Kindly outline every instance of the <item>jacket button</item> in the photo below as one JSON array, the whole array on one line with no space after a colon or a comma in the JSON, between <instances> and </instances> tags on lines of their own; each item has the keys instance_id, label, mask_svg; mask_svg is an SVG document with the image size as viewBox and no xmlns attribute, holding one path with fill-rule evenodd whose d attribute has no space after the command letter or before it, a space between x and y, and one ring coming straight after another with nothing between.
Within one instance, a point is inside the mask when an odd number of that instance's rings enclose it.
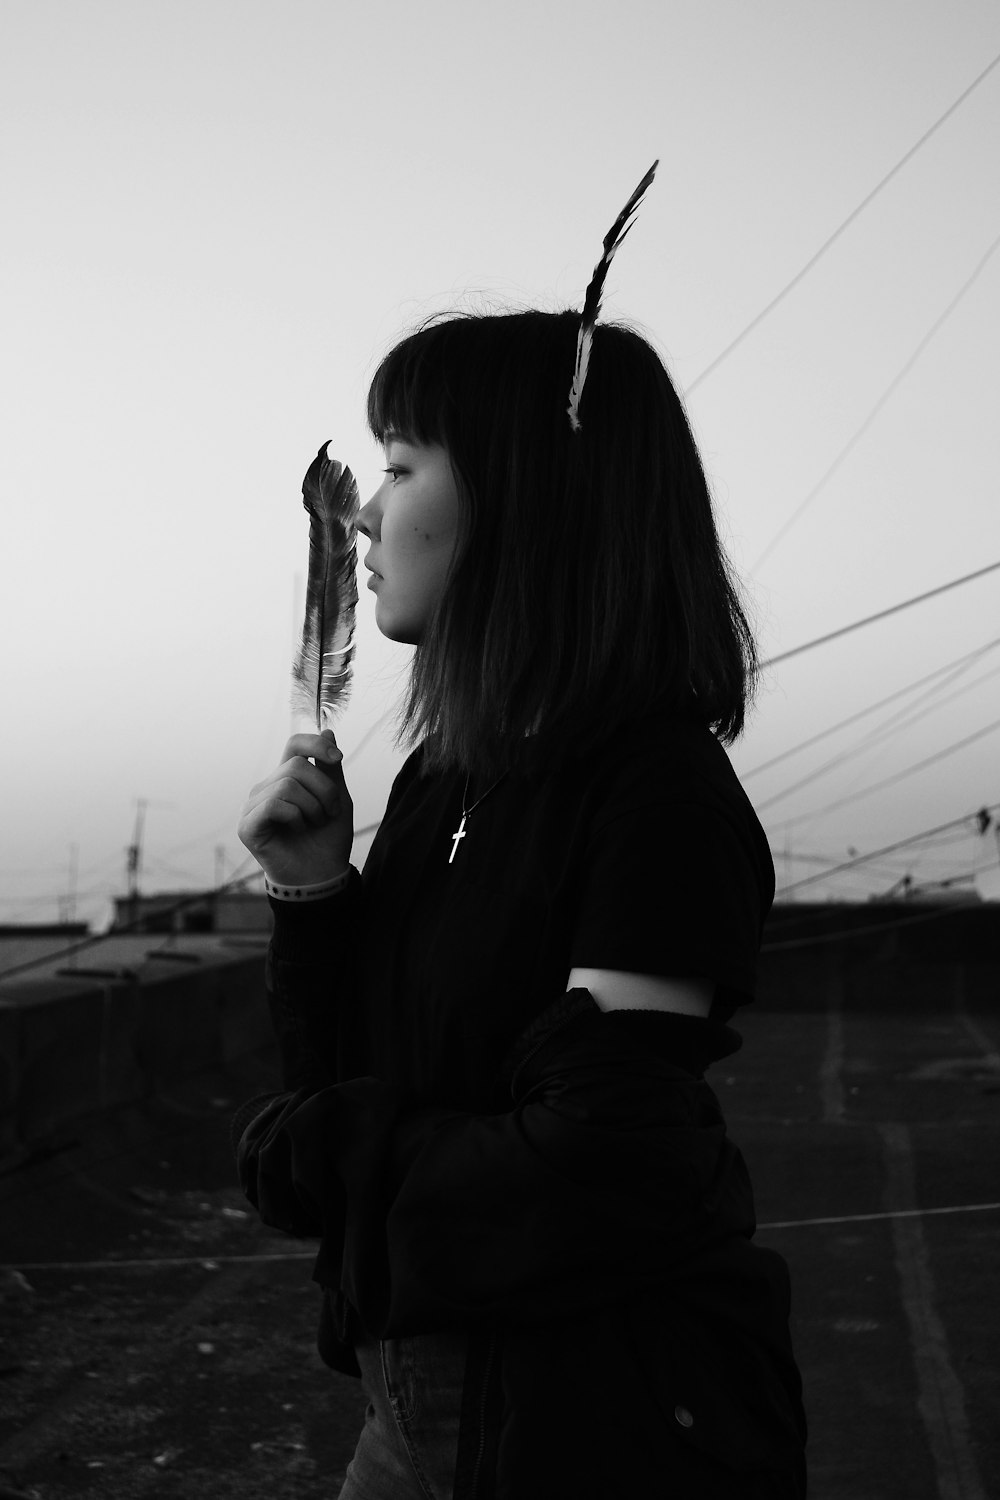
<instances>
[{"instance_id":1,"label":"jacket button","mask_svg":"<svg viewBox=\"0 0 1000 1500\"><path fill-rule=\"evenodd\" d=\"M687 1429L692 1427L694 1422L694 1418L691 1412L685 1407L681 1405L676 1405L674 1412L675 1419L680 1426Z\"/></svg>"}]
</instances>

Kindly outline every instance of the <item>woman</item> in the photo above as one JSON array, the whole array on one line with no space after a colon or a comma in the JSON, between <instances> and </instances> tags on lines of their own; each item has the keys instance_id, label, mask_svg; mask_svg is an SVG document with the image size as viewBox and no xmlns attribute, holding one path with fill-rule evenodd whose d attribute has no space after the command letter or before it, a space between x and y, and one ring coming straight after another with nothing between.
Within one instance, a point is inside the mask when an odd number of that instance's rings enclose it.
<instances>
[{"instance_id":1,"label":"woman","mask_svg":"<svg viewBox=\"0 0 1000 1500\"><path fill-rule=\"evenodd\" d=\"M377 370L368 399L369 427L386 449L386 481L360 513L380 630L416 646L402 724L415 748L397 778L362 876L350 868L351 804L332 735L298 735L246 805L240 834L266 872L276 921L267 978L286 1071L286 1093L248 1104L235 1122L242 1185L269 1225L322 1240L314 1276L325 1290L319 1349L332 1367L361 1375L371 1405L342 1496L354 1500L441 1496L538 1500L655 1496L791 1500L804 1494L800 1385L788 1338L788 1274L778 1255L753 1245L752 1189L703 1072L741 1044L728 1019L753 996L755 959L774 884L768 845L720 743L740 733L755 665L753 644L719 545L703 470L680 403L654 349L626 327L598 325L574 428L565 405L580 323L577 313L530 312L438 320L402 341Z\"/></svg>"}]
</instances>

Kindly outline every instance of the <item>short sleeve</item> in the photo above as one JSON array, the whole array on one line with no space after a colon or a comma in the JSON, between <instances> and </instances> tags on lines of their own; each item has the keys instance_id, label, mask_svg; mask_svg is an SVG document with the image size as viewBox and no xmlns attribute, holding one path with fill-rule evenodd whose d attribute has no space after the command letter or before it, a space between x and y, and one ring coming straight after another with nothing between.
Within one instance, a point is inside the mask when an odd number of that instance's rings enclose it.
<instances>
[{"instance_id":1,"label":"short sleeve","mask_svg":"<svg viewBox=\"0 0 1000 1500\"><path fill-rule=\"evenodd\" d=\"M589 844L580 905L572 943L572 965L667 976L704 976L716 980L724 1012L753 999L762 926L773 896L773 868L765 839L749 804L722 808L710 800L677 802L661 798L643 804L641 799L596 821Z\"/></svg>"}]
</instances>

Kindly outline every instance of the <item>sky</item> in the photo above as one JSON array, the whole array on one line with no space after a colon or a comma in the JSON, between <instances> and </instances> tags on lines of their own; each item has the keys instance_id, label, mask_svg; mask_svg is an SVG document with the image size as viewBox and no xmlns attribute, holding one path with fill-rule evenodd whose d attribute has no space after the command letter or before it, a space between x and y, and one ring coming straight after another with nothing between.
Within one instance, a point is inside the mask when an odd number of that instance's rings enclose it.
<instances>
[{"instance_id":1,"label":"sky","mask_svg":"<svg viewBox=\"0 0 1000 1500\"><path fill-rule=\"evenodd\" d=\"M3 204L0 491L1 921L106 920L143 803L143 890L198 888L251 868L234 832L245 793L277 762L289 729L288 687L307 557L301 478L323 441L355 470L363 499L378 485L381 455L363 425L365 389L381 355L418 320L448 307L579 306L606 229L654 157L661 168L609 279L604 313L642 326L662 353L687 407L765 659L1000 560L1000 314L999 65L985 76L907 161L906 155L1000 54L1000 12L991 0L588 0L433 0L365 6L318 0L4 0L0 10L0 200ZM996 829L978 832L974 812L1000 799L1000 578L999 571L765 670L749 730L730 753L771 839L780 887L790 898L867 899L900 880L977 880L981 894L1000 896ZM391 719L409 656L375 631L372 595L361 589L353 691L338 728L360 828L377 822L402 755ZM830 247L730 353L727 349L849 219ZM904 848L831 875L835 867L898 842Z\"/></svg>"}]
</instances>

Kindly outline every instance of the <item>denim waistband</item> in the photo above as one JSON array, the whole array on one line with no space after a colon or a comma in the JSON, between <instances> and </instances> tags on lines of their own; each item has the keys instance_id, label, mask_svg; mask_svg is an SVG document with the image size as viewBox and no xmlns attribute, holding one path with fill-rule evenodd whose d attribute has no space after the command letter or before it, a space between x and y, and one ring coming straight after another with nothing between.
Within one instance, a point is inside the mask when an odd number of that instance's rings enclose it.
<instances>
[{"instance_id":1,"label":"denim waistband","mask_svg":"<svg viewBox=\"0 0 1000 1500\"><path fill-rule=\"evenodd\" d=\"M365 1424L339 1500L452 1500L468 1342L464 1332L426 1335L361 1344L356 1351L368 1404Z\"/></svg>"}]
</instances>

